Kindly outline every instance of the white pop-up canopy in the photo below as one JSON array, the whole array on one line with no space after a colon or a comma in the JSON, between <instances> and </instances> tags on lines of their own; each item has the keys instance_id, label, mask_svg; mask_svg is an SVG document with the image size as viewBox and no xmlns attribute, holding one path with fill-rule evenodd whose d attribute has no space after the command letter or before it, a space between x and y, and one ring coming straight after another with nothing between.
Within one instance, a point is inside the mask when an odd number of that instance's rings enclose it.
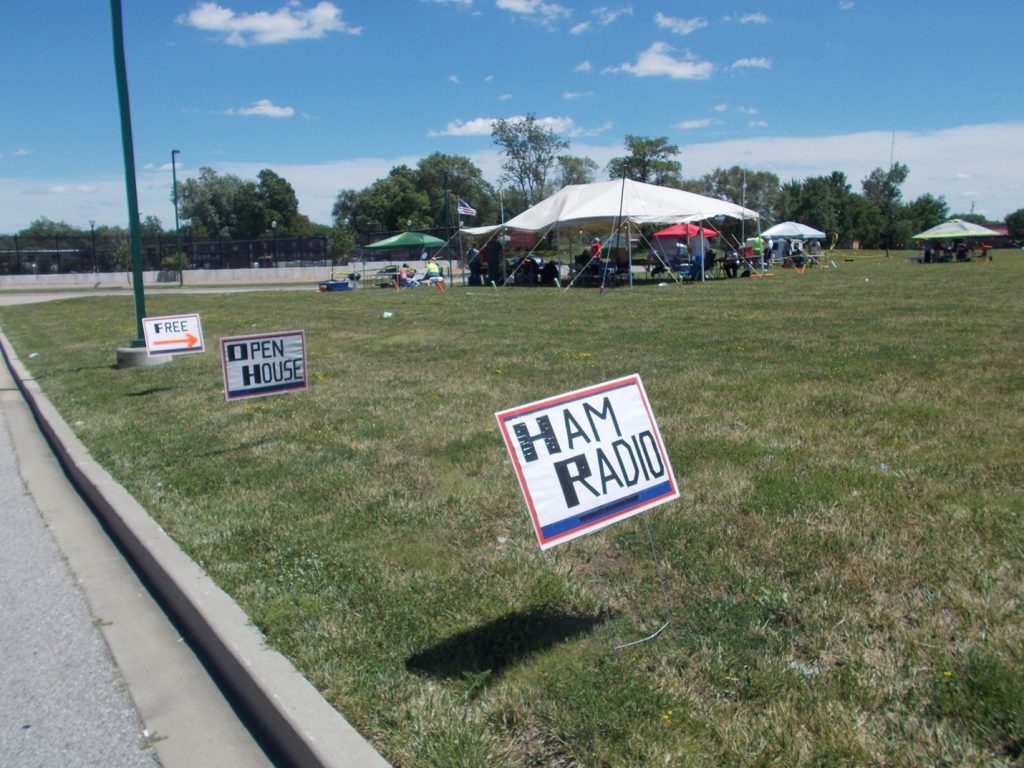
<instances>
[{"instance_id":1,"label":"white pop-up canopy","mask_svg":"<svg viewBox=\"0 0 1024 768\"><path fill-rule=\"evenodd\" d=\"M776 237L806 239L822 239L826 237L825 233L821 231L797 222L788 221L779 223L768 229L761 232L761 237Z\"/></svg>"}]
</instances>

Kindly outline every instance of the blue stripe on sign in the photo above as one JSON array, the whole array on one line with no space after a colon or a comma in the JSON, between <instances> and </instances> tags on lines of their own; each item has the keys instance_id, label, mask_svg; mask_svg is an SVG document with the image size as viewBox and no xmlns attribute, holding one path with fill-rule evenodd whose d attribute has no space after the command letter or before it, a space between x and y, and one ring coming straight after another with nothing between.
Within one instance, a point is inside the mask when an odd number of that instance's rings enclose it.
<instances>
[{"instance_id":1,"label":"blue stripe on sign","mask_svg":"<svg viewBox=\"0 0 1024 768\"><path fill-rule=\"evenodd\" d=\"M567 532L589 525L615 515L670 492L672 484L668 481L659 484L605 505L599 506L562 519L541 528L542 535L546 540Z\"/></svg>"},{"instance_id":2,"label":"blue stripe on sign","mask_svg":"<svg viewBox=\"0 0 1024 768\"><path fill-rule=\"evenodd\" d=\"M235 396L259 394L266 394L304 388L305 382L300 380L294 383L262 386L244 388L240 388L233 390L229 390L229 396Z\"/></svg>"}]
</instances>

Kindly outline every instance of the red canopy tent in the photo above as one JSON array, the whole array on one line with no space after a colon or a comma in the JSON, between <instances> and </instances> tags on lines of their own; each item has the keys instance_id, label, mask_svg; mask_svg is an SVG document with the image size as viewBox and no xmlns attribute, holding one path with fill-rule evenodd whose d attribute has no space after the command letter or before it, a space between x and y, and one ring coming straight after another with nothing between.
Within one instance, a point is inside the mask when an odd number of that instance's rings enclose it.
<instances>
[{"instance_id":1,"label":"red canopy tent","mask_svg":"<svg viewBox=\"0 0 1024 768\"><path fill-rule=\"evenodd\" d=\"M718 237L719 233L714 229L691 222L684 222L675 224L654 233L652 237L652 244L657 254L667 261L677 257L677 242L689 243L690 238L695 238L701 235L706 238Z\"/></svg>"},{"instance_id":2,"label":"red canopy tent","mask_svg":"<svg viewBox=\"0 0 1024 768\"><path fill-rule=\"evenodd\" d=\"M694 237L702 233L705 237L717 237L719 233L715 230L709 227L705 227L689 222L672 225L654 233L653 237L673 237L677 238Z\"/></svg>"}]
</instances>

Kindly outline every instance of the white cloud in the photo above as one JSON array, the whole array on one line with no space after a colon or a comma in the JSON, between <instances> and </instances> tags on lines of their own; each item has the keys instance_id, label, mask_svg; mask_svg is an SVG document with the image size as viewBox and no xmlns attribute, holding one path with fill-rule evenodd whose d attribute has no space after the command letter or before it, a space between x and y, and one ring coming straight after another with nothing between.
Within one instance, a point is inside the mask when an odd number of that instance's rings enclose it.
<instances>
[{"instance_id":1,"label":"white cloud","mask_svg":"<svg viewBox=\"0 0 1024 768\"><path fill-rule=\"evenodd\" d=\"M585 21L578 24L574 26L569 30L570 34L577 35L582 34L590 28L590 23Z\"/></svg>"},{"instance_id":2,"label":"white cloud","mask_svg":"<svg viewBox=\"0 0 1024 768\"><path fill-rule=\"evenodd\" d=\"M579 64L575 67L574 71L583 72L588 72L592 71L593 67L589 60L585 60Z\"/></svg>"},{"instance_id":3,"label":"white cloud","mask_svg":"<svg viewBox=\"0 0 1024 768\"><path fill-rule=\"evenodd\" d=\"M728 104L723 103L715 105L712 109L716 112L725 112L728 108Z\"/></svg>"},{"instance_id":4,"label":"white cloud","mask_svg":"<svg viewBox=\"0 0 1024 768\"><path fill-rule=\"evenodd\" d=\"M546 117L538 118L537 121L541 126L559 134L575 135L582 131L575 124L571 117L564 116L558 117ZM518 116L511 118L507 118L511 121L522 120L526 118L522 116Z\"/></svg>"},{"instance_id":5,"label":"white cloud","mask_svg":"<svg viewBox=\"0 0 1024 768\"><path fill-rule=\"evenodd\" d=\"M502 93L498 98L498 100L503 102L512 100L513 97L512 94L506 93Z\"/></svg>"},{"instance_id":6,"label":"white cloud","mask_svg":"<svg viewBox=\"0 0 1024 768\"><path fill-rule=\"evenodd\" d=\"M307 39L319 39L329 32L342 32L348 34L361 34L361 27L349 25L342 20L341 10L330 2L320 2L309 10L304 10L296 0L273 12L238 13L214 2L204 2L197 5L186 14L178 17L177 22L205 31L221 33L228 44L240 46L278 44Z\"/></svg>"},{"instance_id":7,"label":"white cloud","mask_svg":"<svg viewBox=\"0 0 1024 768\"><path fill-rule=\"evenodd\" d=\"M496 0L496 6L500 9L515 13L543 24L550 24L559 20L568 18L572 15L570 9L556 3L550 3L543 0Z\"/></svg>"},{"instance_id":8,"label":"white cloud","mask_svg":"<svg viewBox=\"0 0 1024 768\"><path fill-rule=\"evenodd\" d=\"M294 108L290 107L281 107L275 105L267 99L260 99L251 106L243 108L231 108L224 111L224 114L236 116L260 116L276 118L288 118L294 116L295 112Z\"/></svg>"},{"instance_id":9,"label":"white cloud","mask_svg":"<svg viewBox=\"0 0 1024 768\"><path fill-rule=\"evenodd\" d=\"M442 131L432 130L427 135L434 137L448 136L453 137L490 136L492 131L492 124L498 118L488 117L480 117L465 121L457 120L450 122ZM576 124L573 119L567 116L549 116L537 118L537 124L556 133L571 137L582 136L594 136L611 129L611 123L606 123L597 128L585 128ZM522 114L503 118L512 123L527 119Z\"/></svg>"},{"instance_id":10,"label":"white cloud","mask_svg":"<svg viewBox=\"0 0 1024 768\"><path fill-rule=\"evenodd\" d=\"M568 100L574 100L582 98L589 97L594 95L594 91L585 91L581 92L565 91L563 94L563 99Z\"/></svg>"},{"instance_id":11,"label":"white cloud","mask_svg":"<svg viewBox=\"0 0 1024 768\"><path fill-rule=\"evenodd\" d=\"M448 123L445 129L441 131L430 131L428 135L433 136L490 136L493 122L497 118L482 117L466 121L456 120Z\"/></svg>"},{"instance_id":12,"label":"white cloud","mask_svg":"<svg viewBox=\"0 0 1024 768\"><path fill-rule=\"evenodd\" d=\"M841 0L839 4L839 9L845 11L852 10L855 4L852 0Z\"/></svg>"},{"instance_id":13,"label":"white cloud","mask_svg":"<svg viewBox=\"0 0 1024 768\"><path fill-rule=\"evenodd\" d=\"M713 124L713 120L709 118L701 119L684 121L674 124L675 128L683 130L689 130L702 128Z\"/></svg>"},{"instance_id":14,"label":"white cloud","mask_svg":"<svg viewBox=\"0 0 1024 768\"><path fill-rule=\"evenodd\" d=\"M767 127L768 123L762 120L749 120L748 123L748 127L755 128L760 128Z\"/></svg>"},{"instance_id":15,"label":"white cloud","mask_svg":"<svg viewBox=\"0 0 1024 768\"><path fill-rule=\"evenodd\" d=\"M708 26L707 18L699 17L687 19L666 16L660 12L657 12L654 18L657 25L661 28L669 30L677 34L685 36L697 30Z\"/></svg>"},{"instance_id":16,"label":"white cloud","mask_svg":"<svg viewBox=\"0 0 1024 768\"><path fill-rule=\"evenodd\" d=\"M741 16L739 20L741 24L753 23L762 24L768 23L768 17L764 14L759 12L757 13L751 13Z\"/></svg>"},{"instance_id":17,"label":"white cloud","mask_svg":"<svg viewBox=\"0 0 1024 768\"><path fill-rule=\"evenodd\" d=\"M674 51L667 43L655 42L645 51L639 54L635 64L627 63L608 71L626 71L638 77L665 76L675 79L703 80L709 78L715 67L709 62L697 60L688 52L685 59L676 59L670 54Z\"/></svg>"},{"instance_id":18,"label":"white cloud","mask_svg":"<svg viewBox=\"0 0 1024 768\"><path fill-rule=\"evenodd\" d=\"M730 68L734 69L745 68L771 69L772 65L770 60L764 57L753 57L749 58L742 58L734 62Z\"/></svg>"},{"instance_id":19,"label":"white cloud","mask_svg":"<svg viewBox=\"0 0 1024 768\"><path fill-rule=\"evenodd\" d=\"M13 156L18 157L23 157L28 156L32 154L32 150L27 148L18 148L14 151Z\"/></svg>"},{"instance_id":20,"label":"white cloud","mask_svg":"<svg viewBox=\"0 0 1024 768\"><path fill-rule=\"evenodd\" d=\"M633 14L633 9L631 5L615 8L600 7L593 10L593 15L597 17L599 23L603 26L608 26L616 22L620 16Z\"/></svg>"},{"instance_id":21,"label":"white cloud","mask_svg":"<svg viewBox=\"0 0 1024 768\"><path fill-rule=\"evenodd\" d=\"M23 190L24 194L30 196L46 196L51 195L62 196L90 194L96 191L98 187L94 184L76 183L55 183L48 186L44 185L34 186L28 187Z\"/></svg>"},{"instance_id":22,"label":"white cloud","mask_svg":"<svg viewBox=\"0 0 1024 768\"><path fill-rule=\"evenodd\" d=\"M454 84L461 84L461 80L457 74L449 75L447 79Z\"/></svg>"}]
</instances>

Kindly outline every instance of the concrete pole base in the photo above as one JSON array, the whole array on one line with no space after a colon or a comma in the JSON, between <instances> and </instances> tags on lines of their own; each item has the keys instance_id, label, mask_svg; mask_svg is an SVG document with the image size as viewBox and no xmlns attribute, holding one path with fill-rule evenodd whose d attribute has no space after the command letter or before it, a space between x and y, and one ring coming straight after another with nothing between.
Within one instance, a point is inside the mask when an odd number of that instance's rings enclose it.
<instances>
[{"instance_id":1,"label":"concrete pole base","mask_svg":"<svg viewBox=\"0 0 1024 768\"><path fill-rule=\"evenodd\" d=\"M171 362L174 356L170 355L149 356L145 347L118 347L116 351L117 357L116 368L120 369L125 368L137 367L163 364Z\"/></svg>"}]
</instances>

